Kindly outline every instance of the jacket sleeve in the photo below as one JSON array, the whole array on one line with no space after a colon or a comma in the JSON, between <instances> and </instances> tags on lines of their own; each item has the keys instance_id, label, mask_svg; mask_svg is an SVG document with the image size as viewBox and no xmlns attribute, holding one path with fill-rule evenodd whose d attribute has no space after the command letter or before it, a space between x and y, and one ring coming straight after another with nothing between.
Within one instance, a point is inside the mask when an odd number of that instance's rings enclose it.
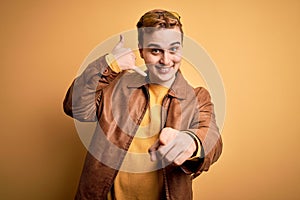
<instances>
[{"instance_id":1,"label":"jacket sleeve","mask_svg":"<svg viewBox=\"0 0 300 200\"><path fill-rule=\"evenodd\" d=\"M200 157L188 160L181 166L184 171L189 174L193 174L193 178L199 175L204 171L207 171L213 163L217 161L221 154L222 150L222 145L223 147L221 136L215 119L214 108L209 92L204 88L200 87L195 89L195 91L197 102L197 107L194 114L190 127L190 129L186 130L195 135L199 140L201 144L201 153Z\"/></svg>"},{"instance_id":2,"label":"jacket sleeve","mask_svg":"<svg viewBox=\"0 0 300 200\"><path fill-rule=\"evenodd\" d=\"M87 67L73 82L69 88L66 94L63 104L64 112L68 115L82 122L95 121L97 120L96 111L103 93L103 89L107 86L120 74L113 71L109 66L106 61L105 56L103 56L90 63Z\"/></svg>"}]
</instances>

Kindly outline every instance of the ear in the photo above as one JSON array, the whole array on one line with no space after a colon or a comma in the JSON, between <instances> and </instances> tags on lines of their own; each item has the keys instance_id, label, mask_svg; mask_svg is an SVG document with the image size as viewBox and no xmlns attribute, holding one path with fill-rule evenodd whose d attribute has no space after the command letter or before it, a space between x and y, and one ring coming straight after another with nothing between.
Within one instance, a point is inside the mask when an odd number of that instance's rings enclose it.
<instances>
[{"instance_id":1,"label":"ear","mask_svg":"<svg viewBox=\"0 0 300 200\"><path fill-rule=\"evenodd\" d=\"M143 60L144 58L143 53L143 49L141 45L139 43L138 45L140 56Z\"/></svg>"}]
</instances>

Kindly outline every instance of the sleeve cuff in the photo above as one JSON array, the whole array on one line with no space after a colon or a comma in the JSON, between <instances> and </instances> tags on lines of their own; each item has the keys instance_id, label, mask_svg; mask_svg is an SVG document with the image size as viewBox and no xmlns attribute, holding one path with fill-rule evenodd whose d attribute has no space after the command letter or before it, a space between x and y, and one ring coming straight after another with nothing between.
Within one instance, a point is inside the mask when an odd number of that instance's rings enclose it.
<instances>
[{"instance_id":1,"label":"sleeve cuff","mask_svg":"<svg viewBox=\"0 0 300 200\"><path fill-rule=\"evenodd\" d=\"M110 53L106 55L105 58L107 63L114 72L118 73L122 71L120 67L119 67L117 62L114 57L111 53Z\"/></svg>"},{"instance_id":2,"label":"sleeve cuff","mask_svg":"<svg viewBox=\"0 0 300 200\"><path fill-rule=\"evenodd\" d=\"M197 149L194 153L190 159L187 160L193 160L197 158L197 159L200 158L201 154L201 148L202 150L201 145L201 143L199 139L195 134L188 131L182 131L185 133L190 135L195 140L197 147Z\"/></svg>"}]
</instances>

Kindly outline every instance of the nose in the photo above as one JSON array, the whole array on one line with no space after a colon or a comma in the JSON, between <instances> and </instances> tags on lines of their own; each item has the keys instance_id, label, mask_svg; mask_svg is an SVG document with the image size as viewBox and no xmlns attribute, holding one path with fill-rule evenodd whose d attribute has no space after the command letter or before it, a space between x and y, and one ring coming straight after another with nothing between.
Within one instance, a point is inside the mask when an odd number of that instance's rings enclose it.
<instances>
[{"instance_id":1,"label":"nose","mask_svg":"<svg viewBox=\"0 0 300 200\"><path fill-rule=\"evenodd\" d=\"M171 56L169 52L168 51L164 51L161 55L160 62L160 64L167 65L169 65L171 62Z\"/></svg>"}]
</instances>

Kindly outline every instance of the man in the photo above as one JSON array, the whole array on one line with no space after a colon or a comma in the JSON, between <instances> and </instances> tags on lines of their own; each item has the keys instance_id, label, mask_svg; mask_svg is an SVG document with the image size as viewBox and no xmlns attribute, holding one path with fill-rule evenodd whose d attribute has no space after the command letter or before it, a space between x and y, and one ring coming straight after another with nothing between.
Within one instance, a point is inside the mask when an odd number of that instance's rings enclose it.
<instances>
[{"instance_id":1,"label":"man","mask_svg":"<svg viewBox=\"0 0 300 200\"><path fill-rule=\"evenodd\" d=\"M137 199L146 200L169 199L192 199L192 179L208 169L220 156L222 148L222 142L215 120L213 106L208 91L202 87L192 88L183 77L179 69L181 64L183 35L182 26L178 14L162 10L153 10L144 14L137 24L140 57L145 61L147 69L145 73L135 65L135 55L130 49L124 48L124 39L121 35L120 40L111 53L101 57L89 65L80 76L75 79L68 91L64 103L64 109L67 114L81 121L99 121L88 152L75 199L107 199L128 200ZM134 70L133 74L127 70Z\"/></svg>"}]
</instances>

